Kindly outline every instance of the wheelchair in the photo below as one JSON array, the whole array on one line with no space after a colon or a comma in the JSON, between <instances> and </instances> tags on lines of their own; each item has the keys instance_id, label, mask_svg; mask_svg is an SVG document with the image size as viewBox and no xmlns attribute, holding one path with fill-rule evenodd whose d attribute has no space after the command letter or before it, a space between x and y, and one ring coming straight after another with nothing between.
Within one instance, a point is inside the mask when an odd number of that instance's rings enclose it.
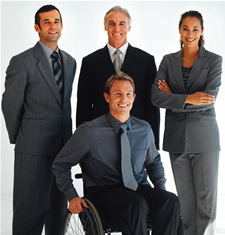
<instances>
[{"instance_id":1,"label":"wheelchair","mask_svg":"<svg viewBox=\"0 0 225 235\"><path fill-rule=\"evenodd\" d=\"M62 235L102 235L114 233L120 233L124 231L128 226L125 221L117 217L106 218L103 213L100 207L91 201L87 198L83 197L83 198L88 205L88 208L83 207L84 212L77 214L72 214L68 209L65 215L63 224ZM147 221L146 219L147 227L147 231L152 231L153 222L150 217L147 216ZM76 174L74 178L82 178L82 174Z\"/></svg>"}]
</instances>

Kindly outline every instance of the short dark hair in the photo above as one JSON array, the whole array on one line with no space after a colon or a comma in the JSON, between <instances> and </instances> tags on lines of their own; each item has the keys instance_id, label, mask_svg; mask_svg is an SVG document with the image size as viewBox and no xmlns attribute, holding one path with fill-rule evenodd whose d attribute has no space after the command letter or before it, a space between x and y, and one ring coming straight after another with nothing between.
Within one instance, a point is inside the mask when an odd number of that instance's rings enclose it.
<instances>
[{"instance_id":1,"label":"short dark hair","mask_svg":"<svg viewBox=\"0 0 225 235\"><path fill-rule=\"evenodd\" d=\"M38 28L42 28L40 26L40 18L39 13L50 12L48 11L57 10L59 12L61 24L62 22L62 17L60 11L55 6L51 5L45 5L43 6L36 12L35 17L35 24L36 24L40 27Z\"/></svg>"},{"instance_id":2,"label":"short dark hair","mask_svg":"<svg viewBox=\"0 0 225 235\"><path fill-rule=\"evenodd\" d=\"M112 86L112 85L115 80L128 81L130 82L132 86L134 91L132 92L135 92L135 86L134 81L130 76L125 73L121 71L120 71L117 73L112 75L107 81L105 85L105 91L108 95L110 94L110 90Z\"/></svg>"},{"instance_id":3,"label":"short dark hair","mask_svg":"<svg viewBox=\"0 0 225 235\"><path fill-rule=\"evenodd\" d=\"M189 10L191 11L188 11L182 14L179 22L179 29L180 29L184 19L187 17L196 17L200 22L201 26L201 30L205 29L204 28L204 23L202 15L197 11ZM198 44L203 46L205 42L203 35L201 35L199 40ZM184 41L180 40L180 45L182 49L183 47L183 42Z\"/></svg>"}]
</instances>

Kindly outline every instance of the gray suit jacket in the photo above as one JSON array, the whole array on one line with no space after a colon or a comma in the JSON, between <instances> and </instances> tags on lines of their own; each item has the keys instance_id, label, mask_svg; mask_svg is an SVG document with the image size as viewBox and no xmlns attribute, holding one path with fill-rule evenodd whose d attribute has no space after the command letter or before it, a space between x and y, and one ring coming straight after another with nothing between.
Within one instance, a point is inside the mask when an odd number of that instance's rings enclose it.
<instances>
[{"instance_id":1,"label":"gray suit jacket","mask_svg":"<svg viewBox=\"0 0 225 235\"><path fill-rule=\"evenodd\" d=\"M166 151L180 153L186 152L197 153L201 153L220 150L219 136L219 132L215 116L214 103L207 105L198 105L184 104L185 101L188 94L192 94L199 91L211 94L216 98L221 84L222 61L222 57L206 50L201 45L199 55L194 64L189 77L186 91L184 86L181 68L182 56L182 51L164 56L159 68L156 78L152 87L152 104L161 108L166 108L165 127L163 149ZM158 80L165 80L169 86L172 92L172 94L161 92L158 87Z\"/></svg>"},{"instance_id":2,"label":"gray suit jacket","mask_svg":"<svg viewBox=\"0 0 225 235\"><path fill-rule=\"evenodd\" d=\"M62 103L53 74L48 61L40 44L38 42L34 47L12 58L6 72L5 91L2 100L2 108L11 144L16 144L15 151L27 154L40 155L56 155L62 147L68 140L72 134L71 104L70 102L72 87L76 69L76 63L75 59L65 52L60 50L62 61L64 80L64 95Z\"/></svg>"}]
</instances>

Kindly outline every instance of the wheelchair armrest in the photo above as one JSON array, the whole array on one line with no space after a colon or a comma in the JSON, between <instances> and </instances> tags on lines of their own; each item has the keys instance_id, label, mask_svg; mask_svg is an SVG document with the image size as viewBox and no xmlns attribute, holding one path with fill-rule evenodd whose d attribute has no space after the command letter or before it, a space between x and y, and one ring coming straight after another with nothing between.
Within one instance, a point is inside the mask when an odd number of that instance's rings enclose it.
<instances>
[{"instance_id":1,"label":"wheelchair armrest","mask_svg":"<svg viewBox=\"0 0 225 235\"><path fill-rule=\"evenodd\" d=\"M78 179L79 179L83 178L82 173L77 173L79 174L75 174L75 178Z\"/></svg>"}]
</instances>

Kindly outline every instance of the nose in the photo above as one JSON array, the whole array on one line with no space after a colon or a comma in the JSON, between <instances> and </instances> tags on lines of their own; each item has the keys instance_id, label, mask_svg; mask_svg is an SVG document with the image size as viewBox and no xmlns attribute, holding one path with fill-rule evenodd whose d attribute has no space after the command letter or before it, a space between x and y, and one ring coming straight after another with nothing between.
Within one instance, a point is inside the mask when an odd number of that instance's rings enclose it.
<instances>
[{"instance_id":1,"label":"nose","mask_svg":"<svg viewBox=\"0 0 225 235\"><path fill-rule=\"evenodd\" d=\"M115 24L115 28L114 26L115 31L119 31L119 24Z\"/></svg>"},{"instance_id":2,"label":"nose","mask_svg":"<svg viewBox=\"0 0 225 235\"><path fill-rule=\"evenodd\" d=\"M187 35L190 36L194 35L192 34L194 33L190 30L189 30Z\"/></svg>"},{"instance_id":3,"label":"nose","mask_svg":"<svg viewBox=\"0 0 225 235\"><path fill-rule=\"evenodd\" d=\"M56 28L56 24L53 22L50 23L50 28L52 29Z\"/></svg>"},{"instance_id":4,"label":"nose","mask_svg":"<svg viewBox=\"0 0 225 235\"><path fill-rule=\"evenodd\" d=\"M121 101L125 101L126 99L126 94L122 94L120 98Z\"/></svg>"}]
</instances>

